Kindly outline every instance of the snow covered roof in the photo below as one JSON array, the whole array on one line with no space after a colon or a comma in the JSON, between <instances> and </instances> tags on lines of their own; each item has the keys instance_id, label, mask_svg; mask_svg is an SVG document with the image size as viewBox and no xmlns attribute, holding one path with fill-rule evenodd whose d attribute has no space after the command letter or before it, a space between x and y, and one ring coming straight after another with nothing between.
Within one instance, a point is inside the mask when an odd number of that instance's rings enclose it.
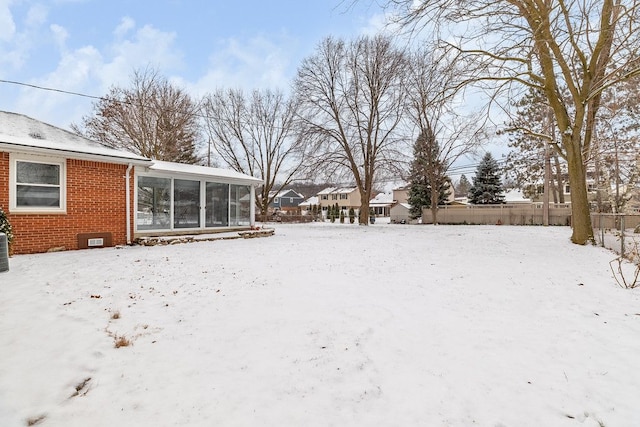
<instances>
[{"instance_id":1,"label":"snow covered roof","mask_svg":"<svg viewBox=\"0 0 640 427\"><path fill-rule=\"evenodd\" d=\"M505 195L505 202L510 203L531 203L531 200L529 198L525 198L521 190L517 189L511 189L507 191L506 191L504 195Z\"/></svg>"},{"instance_id":2,"label":"snow covered roof","mask_svg":"<svg viewBox=\"0 0 640 427\"><path fill-rule=\"evenodd\" d=\"M271 191L269 193L269 197L281 198L282 197L294 197L303 198L303 195L292 189L287 189L283 190L279 191L281 192ZM288 194L293 192L293 195Z\"/></svg>"},{"instance_id":3,"label":"snow covered roof","mask_svg":"<svg viewBox=\"0 0 640 427\"><path fill-rule=\"evenodd\" d=\"M21 114L0 111L0 148L37 153L45 153L49 154L58 153L79 158L99 159L119 163L150 163L150 160L130 152L107 147L99 143L75 134L61 128L56 127Z\"/></svg>"},{"instance_id":4,"label":"snow covered roof","mask_svg":"<svg viewBox=\"0 0 640 427\"><path fill-rule=\"evenodd\" d=\"M262 180L233 170L196 165L185 164L154 160L152 165L149 166L149 170L174 174L197 175L204 177L213 177L229 181L254 185L258 185L262 183Z\"/></svg>"},{"instance_id":5,"label":"snow covered roof","mask_svg":"<svg viewBox=\"0 0 640 427\"><path fill-rule=\"evenodd\" d=\"M353 192L357 190L357 188L355 187L341 187L343 188L335 187L329 187L324 189L317 193L318 195L327 194L344 194L344 193L348 194Z\"/></svg>"},{"instance_id":6,"label":"snow covered roof","mask_svg":"<svg viewBox=\"0 0 640 427\"><path fill-rule=\"evenodd\" d=\"M319 204L319 199L317 196L313 196L300 203L299 202L299 206L310 206Z\"/></svg>"},{"instance_id":7,"label":"snow covered roof","mask_svg":"<svg viewBox=\"0 0 640 427\"><path fill-rule=\"evenodd\" d=\"M370 206L387 205L389 205L393 203L393 194L385 193L378 193L374 198L370 200Z\"/></svg>"}]
</instances>

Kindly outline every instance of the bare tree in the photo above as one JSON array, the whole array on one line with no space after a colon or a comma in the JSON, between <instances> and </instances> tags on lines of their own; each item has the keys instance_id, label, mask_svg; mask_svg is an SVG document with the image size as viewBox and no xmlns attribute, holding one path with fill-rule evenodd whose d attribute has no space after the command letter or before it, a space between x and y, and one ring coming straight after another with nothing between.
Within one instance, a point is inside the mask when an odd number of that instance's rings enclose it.
<instances>
[{"instance_id":1,"label":"bare tree","mask_svg":"<svg viewBox=\"0 0 640 427\"><path fill-rule=\"evenodd\" d=\"M514 96L511 90L521 90L523 86L536 88L546 97L560 133L560 142L555 149L566 159L572 194L572 241L580 245L594 240L587 197L586 166L590 153L603 90L616 85L639 73L640 21L640 0L437 0L388 0L386 4L397 11L398 21L404 28L417 31L429 29L450 49L450 54L462 67L461 85L476 84L494 93L493 101L499 101L502 94L507 99ZM569 92L567 97L563 91L564 87Z\"/></svg>"},{"instance_id":2,"label":"bare tree","mask_svg":"<svg viewBox=\"0 0 640 427\"><path fill-rule=\"evenodd\" d=\"M297 173L301 170L304 159L304 146L295 126L296 102L294 98L285 96L282 92L267 90L254 90L249 98L240 90L218 90L204 98L203 107L206 126L211 146L225 164L234 170L262 179L264 184L256 194L256 201L262 215L266 215L268 207L278 191L293 181Z\"/></svg>"},{"instance_id":3,"label":"bare tree","mask_svg":"<svg viewBox=\"0 0 640 427\"><path fill-rule=\"evenodd\" d=\"M509 135L509 146L514 149L507 155L505 169L507 175L515 180L517 186L523 189L523 193L528 197L535 197L539 192L540 183L546 179L546 170L549 166L549 190L555 203L565 203L564 196L563 171L558 152L550 149L550 146L559 147L555 123L545 97L538 91L530 88L522 98L512 104L515 108L510 121L502 132Z\"/></svg>"},{"instance_id":4,"label":"bare tree","mask_svg":"<svg viewBox=\"0 0 640 427\"><path fill-rule=\"evenodd\" d=\"M483 120L476 114L463 114L459 107L460 100L453 96L446 88L449 83L455 81L457 71L454 63L448 62L446 57L439 57L436 51L425 47L411 54L406 80L407 90L407 107L406 112L413 126L417 128L420 136L424 138L429 148L428 162L422 162L423 173L426 174L429 182L439 184L430 186L431 194L429 198L433 224L437 224L437 214L441 188L452 164L462 157L474 153L486 136L483 127Z\"/></svg>"},{"instance_id":5,"label":"bare tree","mask_svg":"<svg viewBox=\"0 0 640 427\"><path fill-rule=\"evenodd\" d=\"M314 54L304 60L298 70L295 87L301 105L299 117L306 136L315 146L314 166L321 168L334 177L349 176L359 190L361 201L359 212L359 224L368 224L369 214L369 205L375 180L384 173L396 167L398 158L405 155L398 150L398 144L401 139L399 130L404 108L404 89L402 82L405 73L406 59L402 51L395 47L389 38L377 36L373 37L362 37L349 43L328 37L322 41Z\"/></svg>"},{"instance_id":6,"label":"bare tree","mask_svg":"<svg viewBox=\"0 0 640 427\"><path fill-rule=\"evenodd\" d=\"M640 79L634 78L615 88L611 88L603 92L602 107L602 113L598 118L596 125L597 130L592 159L598 184L596 201L600 211L608 210L609 205L614 212L619 213L623 212L627 203L633 196L638 178L638 153L640 153L639 124L637 112L640 92L638 85Z\"/></svg>"},{"instance_id":7,"label":"bare tree","mask_svg":"<svg viewBox=\"0 0 640 427\"><path fill-rule=\"evenodd\" d=\"M131 88L112 87L108 95L94 103L92 115L83 117L81 126L71 125L75 132L114 148L124 149L152 159L192 164L200 162L197 152L201 137L199 121L199 105L183 90L174 86L152 69L133 71Z\"/></svg>"}]
</instances>

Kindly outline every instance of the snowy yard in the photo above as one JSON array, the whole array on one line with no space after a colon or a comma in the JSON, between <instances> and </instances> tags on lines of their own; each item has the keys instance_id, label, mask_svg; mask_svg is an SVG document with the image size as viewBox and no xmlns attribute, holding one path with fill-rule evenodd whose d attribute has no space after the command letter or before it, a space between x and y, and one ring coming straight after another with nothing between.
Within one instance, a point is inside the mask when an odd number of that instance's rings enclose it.
<instances>
[{"instance_id":1,"label":"snowy yard","mask_svg":"<svg viewBox=\"0 0 640 427\"><path fill-rule=\"evenodd\" d=\"M0 426L418 426L640 426L640 290L619 289L608 266L615 255L600 247L571 245L568 227L428 226L377 224L370 226L316 224L276 225L274 237L204 242L158 247L126 247L11 257L9 272L0 273ZM118 339L131 345L115 348Z\"/></svg>"}]
</instances>

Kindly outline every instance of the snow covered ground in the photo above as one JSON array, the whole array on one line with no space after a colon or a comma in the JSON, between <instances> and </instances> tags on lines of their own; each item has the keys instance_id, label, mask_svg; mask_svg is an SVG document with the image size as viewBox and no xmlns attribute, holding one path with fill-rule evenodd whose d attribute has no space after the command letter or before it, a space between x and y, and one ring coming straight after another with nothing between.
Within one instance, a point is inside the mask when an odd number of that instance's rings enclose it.
<instances>
[{"instance_id":1,"label":"snow covered ground","mask_svg":"<svg viewBox=\"0 0 640 427\"><path fill-rule=\"evenodd\" d=\"M615 255L600 247L571 245L567 227L443 226L378 224L370 226L313 223L302 225L276 225L273 237L180 244L169 246L112 248L11 257L9 272L0 273L0 426L419 426L640 426L640 290L619 289L608 266ZM131 344L116 348L118 339Z\"/></svg>"}]
</instances>

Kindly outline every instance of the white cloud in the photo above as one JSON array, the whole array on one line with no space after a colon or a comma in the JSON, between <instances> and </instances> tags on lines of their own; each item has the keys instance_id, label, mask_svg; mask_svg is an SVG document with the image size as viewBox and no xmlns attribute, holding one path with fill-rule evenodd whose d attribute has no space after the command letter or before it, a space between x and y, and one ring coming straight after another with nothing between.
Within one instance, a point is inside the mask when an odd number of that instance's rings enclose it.
<instances>
[{"instance_id":1,"label":"white cloud","mask_svg":"<svg viewBox=\"0 0 640 427\"><path fill-rule=\"evenodd\" d=\"M59 62L56 70L32 83L40 86L73 92L84 93L94 95L102 95L102 93L96 93L95 85L96 71L100 69L104 62L100 53L94 47L88 46L70 52L64 53ZM57 92L39 90L27 88L22 91L17 104L17 111L24 112L38 119L66 128L72 122L78 123L82 116L89 113L91 102L89 98L80 98L74 95Z\"/></svg>"},{"instance_id":2,"label":"white cloud","mask_svg":"<svg viewBox=\"0 0 640 427\"><path fill-rule=\"evenodd\" d=\"M0 4L0 41L10 41L14 36L16 29L12 14L9 8L10 2L8 3L3 2L3 4Z\"/></svg>"},{"instance_id":3,"label":"white cloud","mask_svg":"<svg viewBox=\"0 0 640 427\"><path fill-rule=\"evenodd\" d=\"M129 85L132 70L152 66L162 71L182 67L182 54L174 47L175 33L160 31L151 26L145 26L135 31L135 22L125 17L113 32L114 39L103 52L94 46L89 45L73 50L64 49L65 43L69 35L63 27L56 25L50 27L56 41L61 48L59 60L55 69L47 75L29 82L36 85L95 96L104 96L112 85ZM82 116L90 113L91 99L58 92L29 89L23 89L15 108L41 120L66 128L71 123L79 123Z\"/></svg>"},{"instance_id":4,"label":"white cloud","mask_svg":"<svg viewBox=\"0 0 640 427\"><path fill-rule=\"evenodd\" d=\"M65 49L65 43L69 35L66 29L61 26L53 23L50 27L55 43L61 51Z\"/></svg>"},{"instance_id":5,"label":"white cloud","mask_svg":"<svg viewBox=\"0 0 640 427\"><path fill-rule=\"evenodd\" d=\"M116 38L120 39L126 36L129 31L135 28L135 21L127 16L122 18L120 23L113 32Z\"/></svg>"},{"instance_id":6,"label":"white cloud","mask_svg":"<svg viewBox=\"0 0 640 427\"><path fill-rule=\"evenodd\" d=\"M10 8L14 2L10 0L6 1L0 0L0 41L7 42L0 45L0 75L10 70L20 70L22 66L26 63L33 48L42 37L41 30L43 25L46 21L48 12L46 7L39 4L31 6L28 10L24 20L24 29L19 30L15 23L13 15Z\"/></svg>"},{"instance_id":7,"label":"white cloud","mask_svg":"<svg viewBox=\"0 0 640 427\"><path fill-rule=\"evenodd\" d=\"M281 40L275 42L262 36L257 36L247 40L233 39L227 39L221 42L219 47L211 56L209 69L195 85L193 91L199 96L219 88L241 88L247 91L257 88L266 88L288 90L295 70L291 68L292 64L290 55L293 48L293 42L285 37Z\"/></svg>"},{"instance_id":8,"label":"white cloud","mask_svg":"<svg viewBox=\"0 0 640 427\"><path fill-rule=\"evenodd\" d=\"M27 26L33 28L42 26L47 20L48 14L48 10L43 4L37 4L30 7L27 13L26 22Z\"/></svg>"}]
</instances>

